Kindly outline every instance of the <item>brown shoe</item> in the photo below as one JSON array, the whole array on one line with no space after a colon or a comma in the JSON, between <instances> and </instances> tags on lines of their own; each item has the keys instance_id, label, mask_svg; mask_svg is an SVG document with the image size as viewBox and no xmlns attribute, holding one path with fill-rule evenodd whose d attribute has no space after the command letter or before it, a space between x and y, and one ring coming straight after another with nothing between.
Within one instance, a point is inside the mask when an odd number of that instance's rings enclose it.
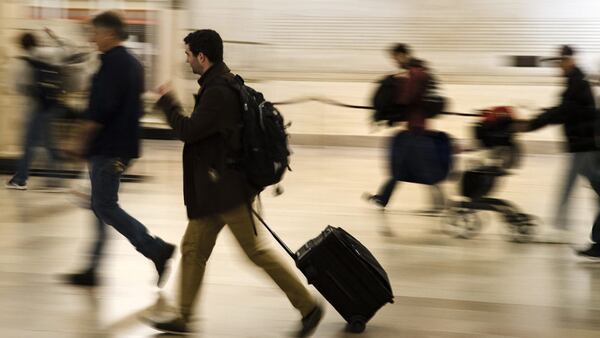
<instances>
[{"instance_id":1,"label":"brown shoe","mask_svg":"<svg viewBox=\"0 0 600 338\"><path fill-rule=\"evenodd\" d=\"M301 324L302 326L300 330L297 334L297 338L303 338L311 336L315 331L317 327L322 319L324 313L323 309L321 305L317 305L310 313L303 318Z\"/></svg>"}]
</instances>

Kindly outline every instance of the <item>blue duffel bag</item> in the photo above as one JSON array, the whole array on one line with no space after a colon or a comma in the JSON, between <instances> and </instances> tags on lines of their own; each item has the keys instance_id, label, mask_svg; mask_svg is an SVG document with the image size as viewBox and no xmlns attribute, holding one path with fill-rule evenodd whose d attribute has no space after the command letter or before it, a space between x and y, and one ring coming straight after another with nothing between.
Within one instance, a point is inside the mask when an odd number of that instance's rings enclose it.
<instances>
[{"instance_id":1,"label":"blue duffel bag","mask_svg":"<svg viewBox=\"0 0 600 338\"><path fill-rule=\"evenodd\" d=\"M439 131L422 130L418 131L401 131L392 138L391 153L391 169L394 178L399 181L431 185L436 184L446 179L452 167L452 146L450 137L445 133Z\"/></svg>"}]
</instances>

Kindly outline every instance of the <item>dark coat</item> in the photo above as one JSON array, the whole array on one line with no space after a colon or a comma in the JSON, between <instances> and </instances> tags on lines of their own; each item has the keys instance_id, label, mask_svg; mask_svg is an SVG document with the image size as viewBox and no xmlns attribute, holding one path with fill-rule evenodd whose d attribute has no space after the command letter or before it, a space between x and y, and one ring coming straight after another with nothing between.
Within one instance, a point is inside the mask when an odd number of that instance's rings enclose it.
<instances>
[{"instance_id":1,"label":"dark coat","mask_svg":"<svg viewBox=\"0 0 600 338\"><path fill-rule=\"evenodd\" d=\"M228 79L233 79L233 75L224 63L216 63L198 81L201 87L197 95L194 109L190 117L184 116L182 107L172 95L168 94L162 97L157 103L158 108L164 112L168 122L178 138L185 143L183 153L184 197L188 218L192 219L217 214L239 206L243 203L248 203L255 195L248 186L242 173L229 164L241 152L241 136L240 132L242 108L239 93L229 86Z\"/></svg>"},{"instance_id":2,"label":"dark coat","mask_svg":"<svg viewBox=\"0 0 600 338\"><path fill-rule=\"evenodd\" d=\"M584 74L579 68L574 67L567 76L567 86L562 95L560 105L548 109L530 122L530 130L535 130L540 128L549 124L562 124L568 141L568 152L584 152L597 150L596 142L597 128L598 118L593 95L591 87Z\"/></svg>"}]
</instances>

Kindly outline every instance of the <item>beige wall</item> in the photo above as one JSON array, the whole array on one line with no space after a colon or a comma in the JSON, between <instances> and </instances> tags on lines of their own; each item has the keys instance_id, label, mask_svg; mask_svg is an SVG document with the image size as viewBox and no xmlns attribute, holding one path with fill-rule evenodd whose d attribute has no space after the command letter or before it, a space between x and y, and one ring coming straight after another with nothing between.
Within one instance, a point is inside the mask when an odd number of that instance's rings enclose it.
<instances>
[{"instance_id":1,"label":"beige wall","mask_svg":"<svg viewBox=\"0 0 600 338\"><path fill-rule=\"evenodd\" d=\"M221 1L195 0L187 2L189 8L184 14L187 27L192 29L213 28L220 32L225 42L225 58L232 69L248 78L273 101L313 95L325 96L354 104L368 104L374 88L373 81L395 68L384 50L395 42L410 42L420 56L428 60L441 80L444 94L451 99L450 111L467 112L494 105L518 105L520 116L530 116L557 102L562 81L556 68L527 69L506 67L508 55L552 55L559 44L572 43L581 50L580 63L592 74L600 63L600 46L596 43L600 32L600 2L596 0L577 0L566 2L501 0L489 1L463 0L432 0L410 1L386 0L361 1L355 0L309 1L275 0L237 0ZM369 112L311 103L281 108L287 119L294 122L290 132L300 134L354 135L361 136L384 135L388 132L373 132L368 123ZM470 138L469 119L449 117L436 120L434 125L460 138ZM539 132L524 135L522 139L534 141L558 141L563 139L559 128L549 128ZM179 57L182 47L175 44L173 60L178 78L190 77L183 58ZM198 88L194 80L180 81L179 91L190 104L190 95ZM181 29L177 41L188 31Z\"/></svg>"},{"instance_id":2,"label":"beige wall","mask_svg":"<svg viewBox=\"0 0 600 338\"><path fill-rule=\"evenodd\" d=\"M16 34L14 29L15 25L14 18L19 16L19 7L11 2L0 2L0 41L4 41L0 46L0 86L0 155L9 154L13 154L18 151L22 132L21 126L24 116L19 98L14 96L11 92L9 86L10 81L9 68L11 65L11 56L14 55L14 45L13 40Z\"/></svg>"},{"instance_id":3,"label":"beige wall","mask_svg":"<svg viewBox=\"0 0 600 338\"><path fill-rule=\"evenodd\" d=\"M261 0L231 0L227 1L189 0L186 20L190 28L213 28L222 33L224 40L232 42L227 45L227 58L234 67L246 71L255 71L287 78L314 77L319 74L326 80L347 79L372 79L374 75L394 68L384 51L395 42L409 42L421 57L429 60L434 69L448 81L461 81L466 75L481 83L488 81L490 77L509 77L513 82L526 83L533 77L547 77L555 74L554 69L517 69L505 67L508 55L546 55L554 53L558 44L572 43L582 51L580 58L590 72L596 72L600 62L600 45L596 42L600 32L600 2L596 0L551 1L543 0L495 0L491 1L471 0L430 0L412 1L390 0L333 0L329 1ZM236 44L236 40L265 44L251 46Z\"/></svg>"},{"instance_id":4,"label":"beige wall","mask_svg":"<svg viewBox=\"0 0 600 338\"><path fill-rule=\"evenodd\" d=\"M373 80L395 68L383 50L393 42L400 41L411 43L419 55L428 59L442 80L444 94L451 99L450 111L466 112L492 105L512 105L536 108L555 104L560 87L556 69L518 69L502 67L501 62L507 54L550 54L558 43L575 43L585 51L580 60L587 68L593 70L600 47L594 40L600 35L599 2L595 0L578 0L548 5L548 1L538 0L525 1L425 0L420 1L374 0L369 2L354 0L308 1L274 0L232 0L224 1L188 0L184 10L174 11L169 8L166 1L62 1L73 6L97 5L101 8L156 8L159 12L160 25L155 38L159 62L152 67L157 82L174 80L181 97L189 104L198 86L184 61L182 39L190 29L213 28L221 33L225 41L225 57L231 68L247 78L271 100L276 101L309 95L320 95L355 104L367 104L374 89ZM386 132L373 132L368 125L368 112L350 110L311 103L281 108L287 119L293 121L291 133L363 136L382 135ZM23 108L18 98L6 96L6 88L2 87L0 121L0 152L18 152ZM16 32L11 28L26 26L15 2L0 2L0 37L5 41ZM438 128L452 132L457 137L470 137L467 118L441 118L434 123ZM562 138L557 128L524 136L528 140L556 141ZM52 27L69 35L68 25L59 23ZM10 54L7 43L0 46L0 58ZM535 112L522 109L519 114L527 117ZM0 71L5 72L6 63L2 61Z\"/></svg>"}]
</instances>

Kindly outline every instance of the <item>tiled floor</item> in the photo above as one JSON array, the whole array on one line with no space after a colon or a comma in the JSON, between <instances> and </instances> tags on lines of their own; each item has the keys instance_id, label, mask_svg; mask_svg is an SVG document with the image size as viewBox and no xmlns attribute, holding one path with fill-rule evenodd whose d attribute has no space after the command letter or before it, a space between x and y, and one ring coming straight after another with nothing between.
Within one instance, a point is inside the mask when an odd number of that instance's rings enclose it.
<instances>
[{"instance_id":1,"label":"tiled floor","mask_svg":"<svg viewBox=\"0 0 600 338\"><path fill-rule=\"evenodd\" d=\"M374 190L383 178L385 164L381 150L350 148L295 148L291 173L284 179L285 194L276 198L266 191L263 197L265 215L292 248L298 247L329 224L344 227L369 247L389 273L396 299L394 304L385 306L370 323L363 337L383 338L461 337L600 337L600 266L575 257L568 245L517 244L505 240L506 228L494 214L482 215L487 224L480 236L470 240L454 239L443 233L440 218L423 216L414 211L428 207L427 190L420 186L408 184L400 186L387 212L383 213L360 199L362 192ZM157 299L153 267L113 230L103 271L103 286L91 291L63 285L56 279L58 274L72 271L82 264L86 247L93 236L93 219L90 211L77 207L69 194L36 190L42 180L34 178L31 182L32 189L25 192L0 190L0 337L15 338L44 337L155 337L159 333L139 322L137 316ZM263 274L248 263L228 232L223 231L210 261L200 306L196 337L216 338L235 337L285 337L296 327L298 318L284 296ZM130 172L149 175L147 182L123 184L121 204L155 233L173 242L179 242L187 222L181 196L180 145L175 142L147 142L143 159L137 162ZM547 223L551 221L557 185L560 180L564 155L526 157L523 166L502 182L496 196L510 200ZM571 221L580 242L584 244L597 206L591 191L583 183L574 194ZM344 331L344 322L332 307L314 337L355 337ZM177 277L175 272L165 287L165 297L174 296ZM452 195L456 182L448 182L444 188Z\"/></svg>"}]
</instances>

